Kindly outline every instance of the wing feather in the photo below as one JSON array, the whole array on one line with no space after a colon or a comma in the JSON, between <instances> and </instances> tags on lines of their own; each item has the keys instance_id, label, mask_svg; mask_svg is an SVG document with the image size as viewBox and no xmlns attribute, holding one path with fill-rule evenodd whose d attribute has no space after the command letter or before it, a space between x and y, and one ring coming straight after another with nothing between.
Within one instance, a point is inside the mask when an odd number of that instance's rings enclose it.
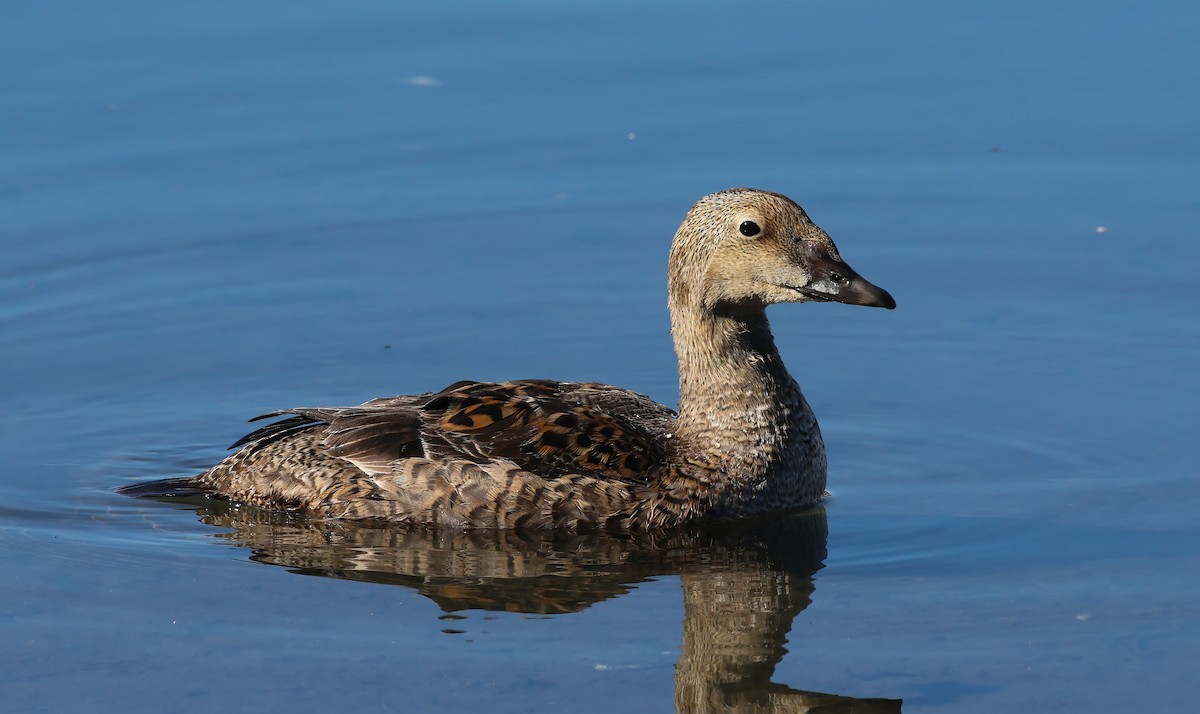
<instances>
[{"instance_id":1,"label":"wing feather","mask_svg":"<svg viewBox=\"0 0 1200 714\"><path fill-rule=\"evenodd\" d=\"M304 407L268 413L255 419L289 416L260 428L238 441L233 447L248 445L253 450L308 429L320 429L326 453L354 464L368 474L390 473L403 459L465 460L481 464L504 463L549 479L572 474L637 483L651 483L666 460L667 433L675 413L641 394L600 384L525 380L510 382L458 382L437 393L375 399L355 407Z\"/></svg>"}]
</instances>

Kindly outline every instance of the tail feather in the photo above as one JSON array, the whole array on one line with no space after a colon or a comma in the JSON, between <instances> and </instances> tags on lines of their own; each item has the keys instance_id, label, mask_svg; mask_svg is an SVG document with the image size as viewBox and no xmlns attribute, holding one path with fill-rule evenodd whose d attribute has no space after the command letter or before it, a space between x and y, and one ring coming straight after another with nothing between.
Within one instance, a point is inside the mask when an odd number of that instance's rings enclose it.
<instances>
[{"instance_id":1,"label":"tail feather","mask_svg":"<svg viewBox=\"0 0 1200 714\"><path fill-rule=\"evenodd\" d=\"M116 492L123 495L142 498L181 497L203 495L207 493L193 477L177 477L130 484L117 488Z\"/></svg>"}]
</instances>

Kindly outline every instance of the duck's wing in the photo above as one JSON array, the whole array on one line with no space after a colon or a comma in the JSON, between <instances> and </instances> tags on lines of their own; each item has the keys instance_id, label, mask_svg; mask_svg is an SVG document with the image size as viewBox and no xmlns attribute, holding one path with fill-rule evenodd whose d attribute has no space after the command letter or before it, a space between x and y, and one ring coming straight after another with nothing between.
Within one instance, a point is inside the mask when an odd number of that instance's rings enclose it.
<instances>
[{"instance_id":1,"label":"duck's wing","mask_svg":"<svg viewBox=\"0 0 1200 714\"><path fill-rule=\"evenodd\" d=\"M546 477L579 474L645 483L654 477L665 460L668 428L674 412L638 393L594 383L555 382L547 380L526 380L500 383L460 382L433 396L421 409L425 421L422 437L428 457L457 458L482 462L506 459L521 468Z\"/></svg>"},{"instance_id":2,"label":"duck's wing","mask_svg":"<svg viewBox=\"0 0 1200 714\"><path fill-rule=\"evenodd\" d=\"M547 478L575 474L645 483L653 479L665 460L673 411L638 393L598 384L525 380L504 383L458 382L437 393L379 399L355 407L291 409L263 416L294 415L264 427L238 442L254 448L293 433L325 424L323 442L329 454L346 460L370 474L389 473L399 460L410 457L466 460L482 464L504 462Z\"/></svg>"},{"instance_id":3,"label":"duck's wing","mask_svg":"<svg viewBox=\"0 0 1200 714\"><path fill-rule=\"evenodd\" d=\"M426 394L379 398L352 407L303 407L274 411L254 417L251 422L284 416L288 418L268 424L243 437L228 448L233 449L244 447L252 451L294 434L323 427L324 443L331 455L342 456L341 451L347 452L347 458L365 471L373 473L388 470L400 458L425 456L421 435L420 407L435 395Z\"/></svg>"}]
</instances>

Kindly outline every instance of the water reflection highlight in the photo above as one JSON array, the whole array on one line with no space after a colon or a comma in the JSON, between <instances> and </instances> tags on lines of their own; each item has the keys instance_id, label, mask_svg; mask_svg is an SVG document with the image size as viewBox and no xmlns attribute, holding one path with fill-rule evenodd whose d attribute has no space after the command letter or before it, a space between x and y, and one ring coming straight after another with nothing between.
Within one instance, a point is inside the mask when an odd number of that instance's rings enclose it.
<instances>
[{"instance_id":1,"label":"water reflection highlight","mask_svg":"<svg viewBox=\"0 0 1200 714\"><path fill-rule=\"evenodd\" d=\"M640 582L663 576L678 576L684 596L681 654L675 668L675 701L678 712L901 712L899 699L857 698L795 689L772 681L795 617L811 603L815 574L826 556L827 524L823 509L751 523L728 523L687 531L630 534L445 530L335 521L306 520L213 499L186 499L204 523L229 530L221 536L236 546L251 548L253 561L287 567L296 573L408 587L426 596L447 612L477 610L562 615L581 611L598 602L623 595Z\"/></svg>"}]
</instances>

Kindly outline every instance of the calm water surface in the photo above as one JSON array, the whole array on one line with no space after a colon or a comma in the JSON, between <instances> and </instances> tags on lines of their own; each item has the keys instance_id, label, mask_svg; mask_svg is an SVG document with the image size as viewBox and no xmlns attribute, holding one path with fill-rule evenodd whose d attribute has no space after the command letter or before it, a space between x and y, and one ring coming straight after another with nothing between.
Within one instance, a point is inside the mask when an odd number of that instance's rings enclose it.
<instances>
[{"instance_id":1,"label":"calm water surface","mask_svg":"<svg viewBox=\"0 0 1200 714\"><path fill-rule=\"evenodd\" d=\"M343 8L275 2L223 6L62 1L10 6L0 33L0 242L0 374L4 374L1 477L0 696L12 711L605 711L810 710L934 712L1191 711L1200 695L1194 668L1200 653L1200 488L1195 481L1200 352L1194 228L1200 218L1199 9L1186 2L762 3L734 12L727 4L357 4ZM221 457L250 416L270 409L440 388L456 379L547 377L615 382L673 404L678 394L665 312L665 255L672 231L696 197L737 184L778 190L798 199L859 271L897 296L895 313L832 305L778 306L771 314L779 346L824 424L833 496L816 513L661 538L483 536L311 523L207 501L164 503L117 497L112 489L139 479L193 474Z\"/></svg>"}]
</instances>

